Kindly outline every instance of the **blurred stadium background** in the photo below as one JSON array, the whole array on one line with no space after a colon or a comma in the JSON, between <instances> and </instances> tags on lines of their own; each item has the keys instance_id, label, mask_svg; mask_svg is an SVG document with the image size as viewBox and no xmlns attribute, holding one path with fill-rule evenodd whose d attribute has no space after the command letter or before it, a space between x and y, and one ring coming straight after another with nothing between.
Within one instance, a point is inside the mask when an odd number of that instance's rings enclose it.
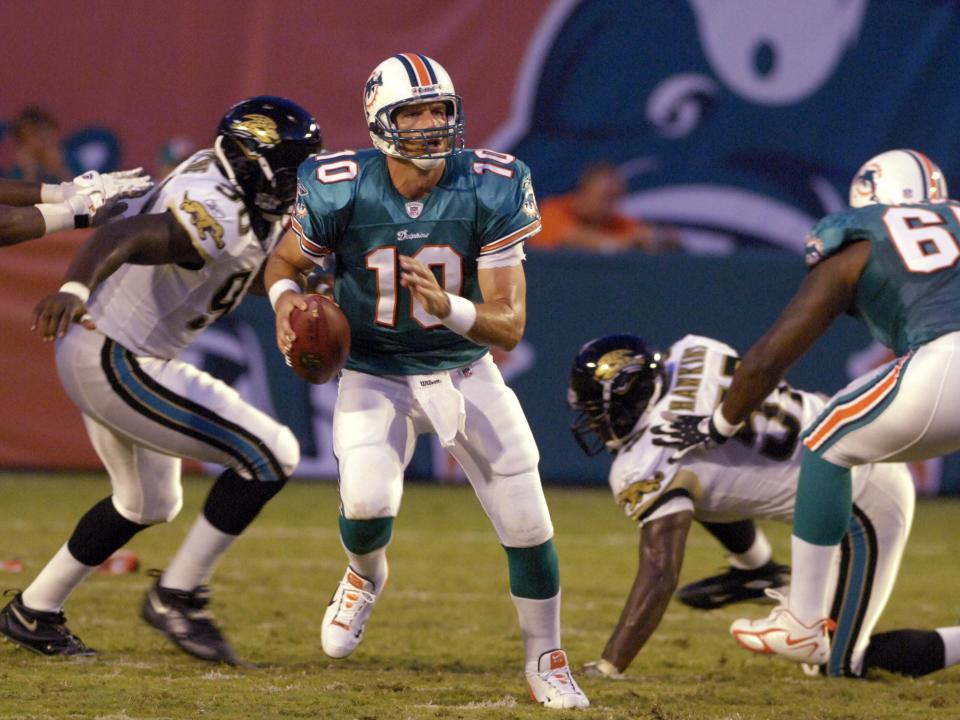
<instances>
[{"instance_id":1,"label":"blurred stadium background","mask_svg":"<svg viewBox=\"0 0 960 720\"><path fill-rule=\"evenodd\" d=\"M625 213L678 228L685 252L662 255L529 251L529 326L524 345L500 362L524 404L541 446L546 482L604 485L607 464L582 457L566 430L565 379L571 358L581 343L602 333L631 330L664 347L688 331L713 335L744 351L776 315L803 276L803 235L818 217L844 206L850 176L865 158L892 147L914 147L932 156L955 183L960 183L960 56L955 52L960 12L957 2L881 0L646 0L481 0L338 3L285 0L102 0L91 5L55 0L2 2L0 127L6 127L24 106L43 105L59 120L68 166L106 169L142 165L156 172L164 149L173 137L204 147L226 107L251 94L282 94L299 101L320 119L328 149L368 146L360 105L360 91L372 66L393 52L416 50L444 62L465 101L468 145L516 153L531 166L539 199L571 190L583 166L599 160L613 162L628 180ZM0 420L0 469L98 469L77 413L59 387L50 349L29 331L32 305L57 285L83 230L0 251L0 394L7 409ZM328 432L335 387L305 385L284 367L273 345L272 316L264 300L251 298L192 349L193 358L295 428L305 450L301 476L330 479L336 474ZM789 375L797 386L831 393L873 357L867 335L854 321L844 320ZM950 459L917 470L922 493L956 493L960 488L960 465ZM456 474L446 458L424 440L409 473L418 478L448 479ZM13 142L9 132L0 142L0 172L15 167Z\"/></svg>"}]
</instances>

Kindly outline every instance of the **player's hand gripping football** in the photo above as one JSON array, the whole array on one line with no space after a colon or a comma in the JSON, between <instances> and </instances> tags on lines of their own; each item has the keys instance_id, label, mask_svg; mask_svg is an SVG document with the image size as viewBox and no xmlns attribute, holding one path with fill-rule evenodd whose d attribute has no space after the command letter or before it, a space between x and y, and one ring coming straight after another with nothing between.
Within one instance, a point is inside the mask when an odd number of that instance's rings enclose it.
<instances>
[{"instance_id":1,"label":"player's hand gripping football","mask_svg":"<svg viewBox=\"0 0 960 720\"><path fill-rule=\"evenodd\" d=\"M654 426L651 430L653 434L659 436L652 441L654 445L676 448L668 462L675 463L690 453L695 452L702 452L724 443L729 439L718 430L711 415L680 414L664 411L663 416L670 424Z\"/></svg>"},{"instance_id":2,"label":"player's hand gripping football","mask_svg":"<svg viewBox=\"0 0 960 720\"><path fill-rule=\"evenodd\" d=\"M296 336L290 323L290 315L294 308L305 311L308 307L304 294L288 290L281 294L277 300L275 309L276 317L276 339L279 350L284 357L288 365L290 365L289 354Z\"/></svg>"},{"instance_id":3,"label":"player's hand gripping football","mask_svg":"<svg viewBox=\"0 0 960 720\"><path fill-rule=\"evenodd\" d=\"M93 330L96 326L87 312L86 303L79 297L71 293L57 292L42 299L36 306L34 310L31 330L39 330L42 336L43 341L47 342L65 335L72 322L80 322L86 329Z\"/></svg>"},{"instance_id":4,"label":"player's hand gripping football","mask_svg":"<svg viewBox=\"0 0 960 720\"><path fill-rule=\"evenodd\" d=\"M414 299L420 303L427 312L438 318L445 318L450 314L451 310L449 298L430 269L418 261L410 257L401 255L399 259L402 271L401 276L401 285L409 289Z\"/></svg>"}]
</instances>

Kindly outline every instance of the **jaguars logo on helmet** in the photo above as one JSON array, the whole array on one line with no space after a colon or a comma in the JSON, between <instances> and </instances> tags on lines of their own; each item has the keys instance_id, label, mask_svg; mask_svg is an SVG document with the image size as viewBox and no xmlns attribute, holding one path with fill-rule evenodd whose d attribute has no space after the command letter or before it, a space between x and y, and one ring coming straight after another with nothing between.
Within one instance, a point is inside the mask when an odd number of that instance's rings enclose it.
<instances>
[{"instance_id":1,"label":"jaguars logo on helmet","mask_svg":"<svg viewBox=\"0 0 960 720\"><path fill-rule=\"evenodd\" d=\"M586 454L594 455L605 449L613 453L622 447L642 430L638 425L647 407L659 398L666 384L666 371L662 354L638 336L627 334L613 334L594 339L583 346L576 355L570 374L568 389L568 406L578 414L570 425L574 438Z\"/></svg>"},{"instance_id":2,"label":"jaguars logo on helmet","mask_svg":"<svg viewBox=\"0 0 960 720\"><path fill-rule=\"evenodd\" d=\"M276 218L288 212L296 193L296 172L300 163L323 149L321 132L317 121L303 108L289 99L275 96L257 96L240 102L229 109L219 124L214 149L231 182L242 195L247 206L269 217Z\"/></svg>"}]
</instances>

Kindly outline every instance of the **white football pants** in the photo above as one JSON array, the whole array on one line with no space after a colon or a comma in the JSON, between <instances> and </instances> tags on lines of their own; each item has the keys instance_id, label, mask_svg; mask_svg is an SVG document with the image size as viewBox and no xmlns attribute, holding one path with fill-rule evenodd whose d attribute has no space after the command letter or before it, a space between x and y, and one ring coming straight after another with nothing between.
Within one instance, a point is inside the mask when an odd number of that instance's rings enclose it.
<instances>
[{"instance_id":1,"label":"white football pants","mask_svg":"<svg viewBox=\"0 0 960 720\"><path fill-rule=\"evenodd\" d=\"M182 506L181 457L225 465L243 476L262 481L275 481L289 476L299 460L299 445L290 430L240 398L233 388L181 360L138 356L100 333L75 324L56 346L57 369L66 392L81 410L91 442L110 476L115 508L126 519L143 525L172 520Z\"/></svg>"},{"instance_id":2,"label":"white football pants","mask_svg":"<svg viewBox=\"0 0 960 720\"><path fill-rule=\"evenodd\" d=\"M481 504L493 524L501 544L510 547L534 547L552 538L553 530L537 467L539 455L534 438L515 394L506 384L489 354L470 365L446 372L465 401L465 431L457 433L450 451L463 468ZM418 434L435 431L432 424L415 397L405 376L379 376L344 370L340 380L333 422L334 450L339 462L340 494L344 518L367 519L396 516L400 508L404 471L411 459Z\"/></svg>"}]
</instances>

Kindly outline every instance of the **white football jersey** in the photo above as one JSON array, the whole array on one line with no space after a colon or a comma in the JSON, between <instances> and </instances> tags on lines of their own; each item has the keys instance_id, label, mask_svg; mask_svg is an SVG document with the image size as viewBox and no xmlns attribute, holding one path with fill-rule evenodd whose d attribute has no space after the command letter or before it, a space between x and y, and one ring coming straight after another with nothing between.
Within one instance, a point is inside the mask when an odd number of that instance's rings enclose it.
<instances>
[{"instance_id":1,"label":"white football jersey","mask_svg":"<svg viewBox=\"0 0 960 720\"><path fill-rule=\"evenodd\" d=\"M198 269L171 264L153 266L125 264L97 287L89 304L89 310L100 331L136 354L171 358L192 342L198 333L239 303L262 264L282 234L282 222L273 223L263 242L254 233L247 208L218 165L213 150L197 152L173 171L145 202L131 208L128 213L161 213L169 210L190 236L204 263Z\"/></svg>"},{"instance_id":2,"label":"white football jersey","mask_svg":"<svg viewBox=\"0 0 960 720\"><path fill-rule=\"evenodd\" d=\"M729 346L711 338L689 335L670 346L667 361L668 382L662 397L641 417L642 433L617 454L609 474L611 490L627 516L640 522L691 508L698 520L720 522L748 518L770 518L787 521L792 517L801 457L800 431L825 407L825 397L813 393L798 391L783 382L753 414L744 430L724 444L705 452L693 452L676 463L669 462L676 449L654 445L653 427L669 424L662 413L710 415L720 402L736 367L739 355ZM854 473L854 496L858 495L864 484Z\"/></svg>"}]
</instances>

